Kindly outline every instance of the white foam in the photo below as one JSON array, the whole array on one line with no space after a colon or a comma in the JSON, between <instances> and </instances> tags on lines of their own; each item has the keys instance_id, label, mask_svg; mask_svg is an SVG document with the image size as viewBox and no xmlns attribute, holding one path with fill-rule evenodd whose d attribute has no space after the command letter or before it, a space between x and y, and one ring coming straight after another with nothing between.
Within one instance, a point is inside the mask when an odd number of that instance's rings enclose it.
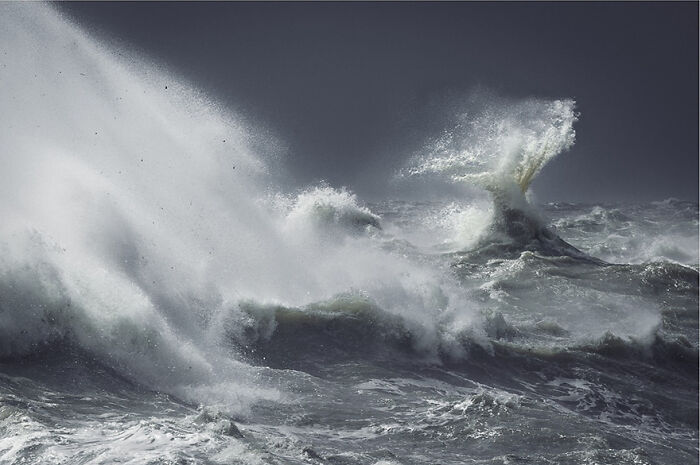
<instances>
[{"instance_id":1,"label":"white foam","mask_svg":"<svg viewBox=\"0 0 700 465\"><path fill-rule=\"evenodd\" d=\"M145 59L105 47L59 16L50 5L0 5L0 40L3 44L3 84L0 88L0 138L3 142L0 178L0 249L0 284L3 288L0 336L2 355L31 352L42 345L68 339L136 380L199 401L222 402L243 413L255 398L281 398L275 391L257 387L257 370L233 360L222 323L244 299L301 307L349 291L362 293L387 312L398 314L415 326L422 345L434 352L443 342L444 327L472 322L470 305L452 279L436 269L383 249L368 231L377 230L381 221L348 191L322 186L291 195L277 192L267 169L270 154L259 151L274 147L232 113L222 109L172 74Z\"/></svg>"}]
</instances>

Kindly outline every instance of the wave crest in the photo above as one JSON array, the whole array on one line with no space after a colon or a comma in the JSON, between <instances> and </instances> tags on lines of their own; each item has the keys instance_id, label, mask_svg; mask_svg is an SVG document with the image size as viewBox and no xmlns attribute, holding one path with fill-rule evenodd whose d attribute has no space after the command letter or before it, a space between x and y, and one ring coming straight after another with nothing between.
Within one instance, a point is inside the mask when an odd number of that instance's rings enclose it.
<instances>
[{"instance_id":1,"label":"wave crest","mask_svg":"<svg viewBox=\"0 0 700 465\"><path fill-rule=\"evenodd\" d=\"M294 198L278 197L278 202L286 205L286 227L308 231L309 226L316 229L316 231L323 230L337 233L339 229L344 232L355 233L365 232L372 229L381 229L380 218L365 207L360 205L355 194L345 189L335 189L326 185L321 185L302 192Z\"/></svg>"},{"instance_id":2,"label":"wave crest","mask_svg":"<svg viewBox=\"0 0 700 465\"><path fill-rule=\"evenodd\" d=\"M413 158L402 174L409 176L434 174L453 182L475 183L493 192L505 192L514 184L522 193L526 192L533 180L550 160L560 153L572 147L575 141L574 124L578 119L574 100L568 99L550 101L530 99L515 103L490 104L487 108L475 113L466 113L459 116L456 126L429 144L425 153Z\"/></svg>"}]
</instances>

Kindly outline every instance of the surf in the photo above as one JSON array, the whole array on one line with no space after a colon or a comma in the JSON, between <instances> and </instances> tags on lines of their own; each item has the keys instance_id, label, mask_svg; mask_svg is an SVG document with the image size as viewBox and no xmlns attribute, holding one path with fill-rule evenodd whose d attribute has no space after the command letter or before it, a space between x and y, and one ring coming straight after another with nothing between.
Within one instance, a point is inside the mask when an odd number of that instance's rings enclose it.
<instances>
[{"instance_id":1,"label":"surf","mask_svg":"<svg viewBox=\"0 0 700 465\"><path fill-rule=\"evenodd\" d=\"M492 201L489 224L480 238L470 249L473 260L479 254L487 256L504 255L509 256L526 250L537 251L546 255L563 255L596 261L559 237L547 226L537 210L528 200L530 187L536 178L550 161L573 147L576 136L574 125L580 117L574 99L529 99L513 101L492 96L472 98L470 110L455 117L456 122L440 136L429 141L418 155L413 156L398 175L404 179L420 177L438 181L479 186L490 194Z\"/></svg>"},{"instance_id":2,"label":"surf","mask_svg":"<svg viewBox=\"0 0 700 465\"><path fill-rule=\"evenodd\" d=\"M418 342L430 352L452 340L452 332L441 329L452 324L457 329L479 325L475 310L453 276L440 269L388 250L373 238L382 230L380 218L364 206L351 191L322 184L285 191L275 169L275 141L168 69L148 57L119 52L92 37L48 5L7 5L2 6L0 38L6 49L0 107L16 109L0 113L3 169L0 173L0 211L4 220L0 228L0 358L11 360L75 346L132 380L194 402L225 404L230 410L245 414L257 400L280 400L284 394L258 383L262 369L249 363L232 338L248 317L246 302L304 309L352 291L416 330Z\"/></svg>"}]
</instances>

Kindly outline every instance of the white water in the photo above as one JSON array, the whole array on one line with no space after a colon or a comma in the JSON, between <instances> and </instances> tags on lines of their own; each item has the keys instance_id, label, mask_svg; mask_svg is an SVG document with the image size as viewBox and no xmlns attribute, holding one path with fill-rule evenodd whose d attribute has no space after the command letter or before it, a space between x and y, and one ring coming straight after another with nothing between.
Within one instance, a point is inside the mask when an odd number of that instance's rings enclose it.
<instances>
[{"instance_id":1,"label":"white water","mask_svg":"<svg viewBox=\"0 0 700 465\"><path fill-rule=\"evenodd\" d=\"M475 184L488 190L499 200L519 207L523 205L522 194L526 192L534 179L551 159L572 147L575 141L575 131L573 127L578 118L573 100L546 100L530 99L514 102L501 99L491 98L486 103L472 102L474 110L457 116L455 125L427 144L423 152L412 158L402 172L404 176L422 176L431 175L450 182Z\"/></svg>"},{"instance_id":2,"label":"white water","mask_svg":"<svg viewBox=\"0 0 700 465\"><path fill-rule=\"evenodd\" d=\"M245 411L252 397L279 397L275 391L257 388L256 371L233 359L226 340L241 317L237 304L243 300L299 306L351 291L408 321L420 336L418 345L429 352L452 339L451 332L472 326L471 306L446 274L374 246L368 236L378 225L378 218L360 206L353 194L323 186L294 195L277 193L267 172L267 159L251 147L267 146L254 131L167 72L138 57L120 55L101 45L45 5L5 5L0 16L0 41L3 45L0 105L0 126L2 169L0 173L0 284L3 296L0 314L0 353L4 356L29 353L45 344L65 340L87 350L134 379L200 401L224 398L230 409Z\"/></svg>"},{"instance_id":3,"label":"white water","mask_svg":"<svg viewBox=\"0 0 700 465\"><path fill-rule=\"evenodd\" d=\"M697 273L677 265L612 266L515 247L511 256L496 252L472 261L468 250L493 231L495 208L467 199L463 203L387 202L368 210L351 191L323 185L282 193L269 174L271 145L233 115L147 60L110 51L44 6L2 4L0 14L0 214L0 462L89 463L177 461L211 463L318 463L320 456L349 463L463 463L465 456L484 463L519 459L549 464L591 460L607 463L686 463L697 455L697 395L693 360L697 361ZM413 162L404 173L481 184L510 208L530 210L523 193L547 161L573 144L573 101L530 101L515 103L494 102L470 115ZM603 252L625 263L661 258L697 265L697 206L668 202L667 209L555 208L555 223L562 236L587 252ZM231 432L232 422L249 413L241 439ZM133 387L120 374L154 388L154 392ZM205 405L197 410L162 391ZM36 359L18 360L24 354L40 354Z\"/></svg>"}]
</instances>

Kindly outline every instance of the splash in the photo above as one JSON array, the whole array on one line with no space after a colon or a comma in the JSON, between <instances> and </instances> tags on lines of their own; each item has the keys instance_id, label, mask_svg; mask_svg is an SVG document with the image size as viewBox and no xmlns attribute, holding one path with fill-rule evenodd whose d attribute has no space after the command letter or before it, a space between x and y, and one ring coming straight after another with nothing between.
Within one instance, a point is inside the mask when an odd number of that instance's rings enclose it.
<instances>
[{"instance_id":1,"label":"splash","mask_svg":"<svg viewBox=\"0 0 700 465\"><path fill-rule=\"evenodd\" d=\"M558 154L572 147L575 141L574 124L578 118L573 100L542 100L530 99L516 103L492 102L485 108L473 114L467 113L459 116L456 126L429 144L424 154L413 158L403 172L405 176L436 175L456 183L466 182L479 185L496 194L501 194L510 190L515 186L524 194L545 165Z\"/></svg>"},{"instance_id":2,"label":"splash","mask_svg":"<svg viewBox=\"0 0 700 465\"><path fill-rule=\"evenodd\" d=\"M244 411L251 398L278 395L252 388L256 372L229 358L211 340L206 322L227 297L221 291L224 280L239 271L224 258L256 245L262 236L273 234L264 226L269 220L258 213L248 193L258 191L266 172L264 160L253 153L254 140L235 116L221 112L188 85L149 62L120 55L93 40L46 5L3 5L0 22L0 41L3 45L0 128L3 168L0 172L0 251L0 356L6 357L36 352L50 345L66 344L80 347L132 379L185 396L197 390L217 390L216 385L227 384L235 394L225 400L234 410ZM212 284L210 277L218 275L223 279Z\"/></svg>"},{"instance_id":3,"label":"splash","mask_svg":"<svg viewBox=\"0 0 700 465\"><path fill-rule=\"evenodd\" d=\"M295 196L278 197L279 205L286 209L286 220L285 229L307 229L304 234L313 234L317 232L326 231L341 239L346 233L359 233L381 229L379 217L373 213L366 207L360 205L356 195L346 189L337 190L327 185L323 185L306 190Z\"/></svg>"},{"instance_id":4,"label":"splash","mask_svg":"<svg viewBox=\"0 0 700 465\"><path fill-rule=\"evenodd\" d=\"M0 184L0 357L12 357L63 344L76 346L136 381L198 401L221 398L230 409L244 412L253 398L279 398L280 393L257 386L258 370L246 364L229 342L246 317L246 301L300 308L352 291L423 332L422 345L429 351L440 345L449 326L469 325L471 310L451 277L379 247L369 233L380 229L380 218L361 205L352 193L322 185L291 196L278 191L268 168L275 141L269 141L176 76L145 59L114 51L91 38L46 5L6 5L0 7L0 41L3 45L0 127L2 145Z\"/></svg>"},{"instance_id":5,"label":"splash","mask_svg":"<svg viewBox=\"0 0 700 465\"><path fill-rule=\"evenodd\" d=\"M480 215L488 220L490 226L478 228L480 232L467 242L469 248L478 251L484 258L516 254L524 250L535 250L548 255L567 255L588 259L579 250L562 240L546 227L528 201L528 190L533 181L550 160L572 147L575 141L574 124L578 118L574 100L547 100L531 99L513 102L492 98L487 101L471 100L470 105L475 111L459 115L455 127L429 143L421 154L412 158L400 173L403 178L414 177L435 178L439 181L480 187L491 193L494 206ZM474 230L471 224L462 224L458 229ZM454 236L459 240L460 233L456 230Z\"/></svg>"}]
</instances>

